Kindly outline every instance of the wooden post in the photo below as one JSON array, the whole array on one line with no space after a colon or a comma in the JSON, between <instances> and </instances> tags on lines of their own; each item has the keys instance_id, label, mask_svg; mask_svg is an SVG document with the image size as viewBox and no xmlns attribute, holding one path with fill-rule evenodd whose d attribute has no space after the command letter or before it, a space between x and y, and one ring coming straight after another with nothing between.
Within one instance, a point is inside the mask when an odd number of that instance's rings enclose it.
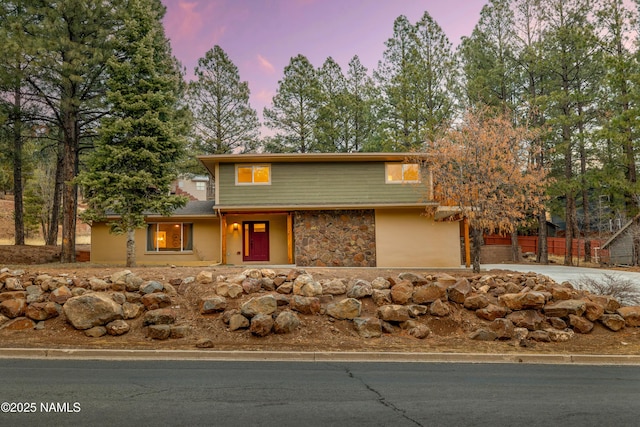
<instances>
[{"instance_id":1,"label":"wooden post","mask_svg":"<svg viewBox=\"0 0 640 427\"><path fill-rule=\"evenodd\" d=\"M465 217L463 221L464 225L464 234L465 256L465 267L468 268L471 266L470 242L469 233L469 223L467 218Z\"/></svg>"},{"instance_id":2,"label":"wooden post","mask_svg":"<svg viewBox=\"0 0 640 427\"><path fill-rule=\"evenodd\" d=\"M227 264L227 258L226 254L227 246L227 223L226 216L220 212L221 240L221 250L222 252L221 257L221 261L222 265Z\"/></svg>"},{"instance_id":3,"label":"wooden post","mask_svg":"<svg viewBox=\"0 0 640 427\"><path fill-rule=\"evenodd\" d=\"M293 253L293 224L292 215L290 211L287 215L287 246L288 264L294 264Z\"/></svg>"}]
</instances>

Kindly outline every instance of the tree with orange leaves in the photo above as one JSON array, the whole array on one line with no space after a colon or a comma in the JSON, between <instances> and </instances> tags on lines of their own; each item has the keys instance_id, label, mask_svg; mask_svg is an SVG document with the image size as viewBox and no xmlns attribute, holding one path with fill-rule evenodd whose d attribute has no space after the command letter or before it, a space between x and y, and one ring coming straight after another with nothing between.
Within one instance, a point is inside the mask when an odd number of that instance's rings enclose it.
<instances>
[{"instance_id":1,"label":"tree with orange leaves","mask_svg":"<svg viewBox=\"0 0 640 427\"><path fill-rule=\"evenodd\" d=\"M533 157L531 143L535 136L530 129L515 126L507 115L495 115L486 108L467 112L460 124L439 139L427 143L426 150L427 155L426 168L432 179L422 181L435 183L436 199L442 204L458 207L460 213L469 223L473 240L472 251L473 271L480 272L480 249L483 232L510 233L544 208L547 179L546 172L530 162Z\"/></svg>"}]
</instances>

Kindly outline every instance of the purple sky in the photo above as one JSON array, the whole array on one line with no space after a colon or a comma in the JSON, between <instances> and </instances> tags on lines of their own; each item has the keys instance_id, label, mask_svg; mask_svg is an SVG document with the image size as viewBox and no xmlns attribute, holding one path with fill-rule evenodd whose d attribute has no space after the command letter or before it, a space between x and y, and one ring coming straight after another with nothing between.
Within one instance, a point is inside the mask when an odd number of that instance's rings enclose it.
<instances>
[{"instance_id":1,"label":"purple sky","mask_svg":"<svg viewBox=\"0 0 640 427\"><path fill-rule=\"evenodd\" d=\"M479 12L487 0L161 0L168 9L164 21L167 36L171 39L173 53L187 69L188 76L192 75L198 60L216 44L223 49L238 68L242 81L248 81L251 92L251 104L258 112L260 119L264 107L269 105L291 57L302 54L317 68L330 56L345 70L349 61L356 53L371 75L386 48L383 43L393 35L393 21L400 15L405 15L411 23L416 23L427 10L443 29L455 47L463 36L468 36L479 19Z\"/></svg>"}]
</instances>

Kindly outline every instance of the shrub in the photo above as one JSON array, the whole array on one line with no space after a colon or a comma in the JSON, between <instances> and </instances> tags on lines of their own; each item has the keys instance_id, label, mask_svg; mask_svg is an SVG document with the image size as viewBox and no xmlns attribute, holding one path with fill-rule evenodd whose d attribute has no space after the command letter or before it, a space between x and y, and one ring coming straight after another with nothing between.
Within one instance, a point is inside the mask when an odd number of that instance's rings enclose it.
<instances>
[{"instance_id":1,"label":"shrub","mask_svg":"<svg viewBox=\"0 0 640 427\"><path fill-rule=\"evenodd\" d=\"M601 276L595 277L581 276L576 284L576 288L586 290L597 295L609 295L617 299L621 305L640 305L640 284L633 280L626 278L614 273L606 273Z\"/></svg>"}]
</instances>

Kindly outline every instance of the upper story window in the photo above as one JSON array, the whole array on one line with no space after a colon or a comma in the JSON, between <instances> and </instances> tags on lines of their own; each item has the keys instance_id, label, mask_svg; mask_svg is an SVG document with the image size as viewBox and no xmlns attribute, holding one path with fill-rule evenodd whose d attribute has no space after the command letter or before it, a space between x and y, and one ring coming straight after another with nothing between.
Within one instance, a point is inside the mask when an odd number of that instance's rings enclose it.
<instances>
[{"instance_id":1,"label":"upper story window","mask_svg":"<svg viewBox=\"0 0 640 427\"><path fill-rule=\"evenodd\" d=\"M206 189L206 183L201 181L199 181L195 183L196 185L196 190L201 191L205 191Z\"/></svg>"},{"instance_id":2,"label":"upper story window","mask_svg":"<svg viewBox=\"0 0 640 427\"><path fill-rule=\"evenodd\" d=\"M387 163L386 166L385 183L416 183L420 182L420 171L419 164L413 163Z\"/></svg>"},{"instance_id":3,"label":"upper story window","mask_svg":"<svg viewBox=\"0 0 640 427\"><path fill-rule=\"evenodd\" d=\"M261 164L259 165L236 165L236 185L271 185L271 180L270 165Z\"/></svg>"}]
</instances>

